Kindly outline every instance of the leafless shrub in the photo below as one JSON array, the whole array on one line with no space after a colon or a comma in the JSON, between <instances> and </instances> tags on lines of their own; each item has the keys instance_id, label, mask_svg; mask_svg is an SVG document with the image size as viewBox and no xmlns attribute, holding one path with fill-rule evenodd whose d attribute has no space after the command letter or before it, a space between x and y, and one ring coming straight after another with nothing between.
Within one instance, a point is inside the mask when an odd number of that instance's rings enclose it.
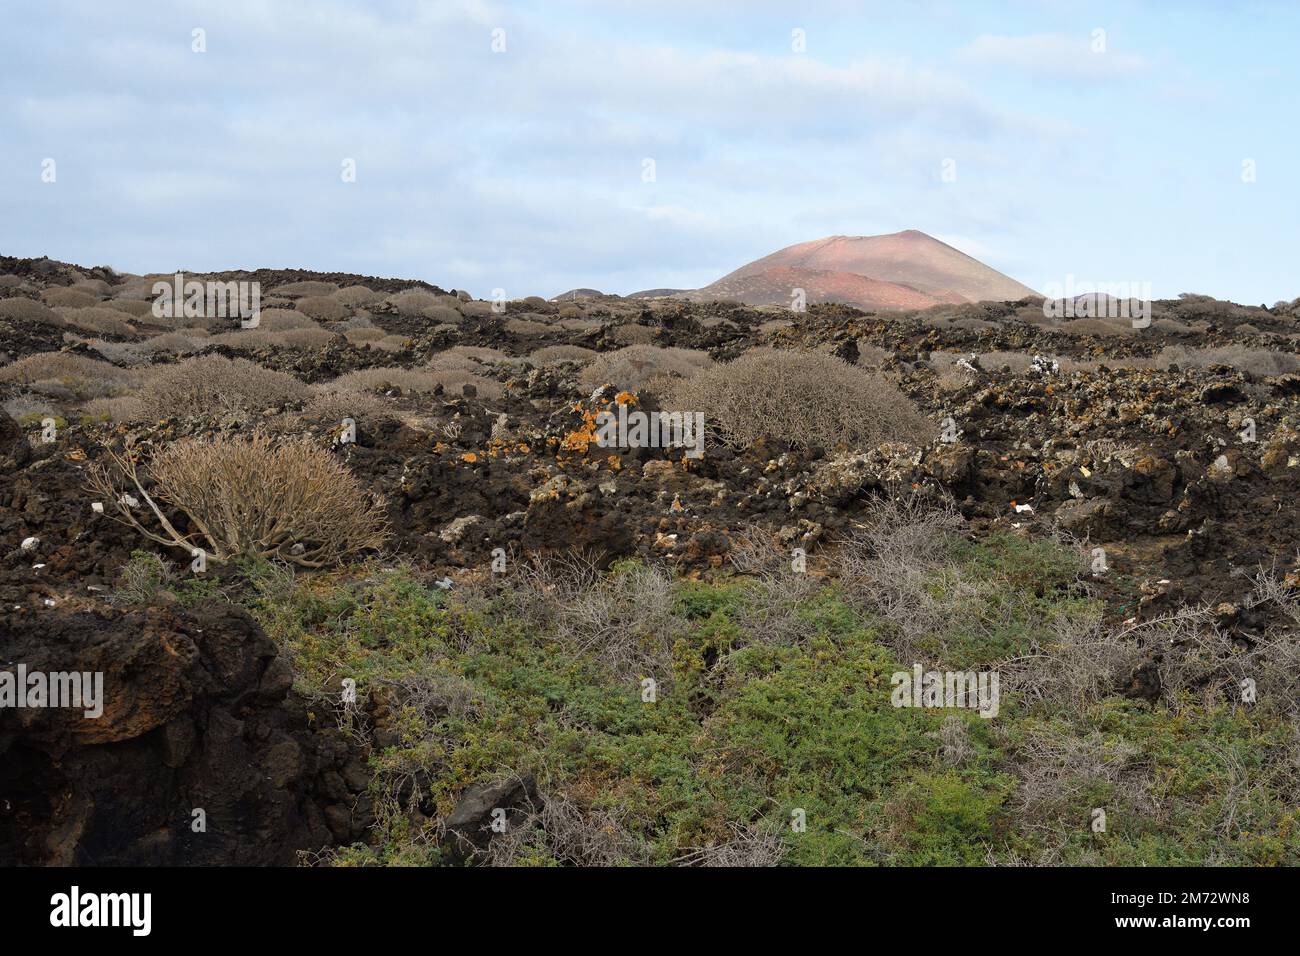
<instances>
[{"instance_id":1,"label":"leafless shrub","mask_svg":"<svg viewBox=\"0 0 1300 956\"><path fill-rule=\"evenodd\" d=\"M63 318L48 307L31 299L21 298L7 298L0 301L0 319L9 319L21 323L27 323L61 327L65 324Z\"/></svg>"},{"instance_id":2,"label":"leafless shrub","mask_svg":"<svg viewBox=\"0 0 1300 956\"><path fill-rule=\"evenodd\" d=\"M351 418L359 422L390 416L391 412L383 401L371 393L314 386L311 397L305 405L301 413L302 418L313 422L330 423L339 423L346 418Z\"/></svg>"},{"instance_id":3,"label":"leafless shrub","mask_svg":"<svg viewBox=\"0 0 1300 956\"><path fill-rule=\"evenodd\" d=\"M579 382L584 388L593 389L603 384L609 383L620 389L638 391L647 387L652 380L675 376L689 377L714 364L706 352L677 348L659 348L648 345L633 345L612 352L599 355L579 376Z\"/></svg>"},{"instance_id":4,"label":"leafless shrub","mask_svg":"<svg viewBox=\"0 0 1300 956\"><path fill-rule=\"evenodd\" d=\"M506 353L494 348L482 346L453 346L433 356L429 361L430 366L437 366L444 360L450 358L467 358L479 363L488 363L509 361L510 357Z\"/></svg>"},{"instance_id":5,"label":"leafless shrub","mask_svg":"<svg viewBox=\"0 0 1300 956\"><path fill-rule=\"evenodd\" d=\"M302 328L266 333L266 339L269 344L281 347L304 350L316 350L326 347L335 341L336 337L334 333L321 328Z\"/></svg>"},{"instance_id":6,"label":"leafless shrub","mask_svg":"<svg viewBox=\"0 0 1300 956\"><path fill-rule=\"evenodd\" d=\"M939 731L942 758L948 765L956 767L962 766L974 755L975 749L971 742L967 722L961 716L950 714L944 718Z\"/></svg>"},{"instance_id":7,"label":"leafless shrub","mask_svg":"<svg viewBox=\"0 0 1300 956\"><path fill-rule=\"evenodd\" d=\"M342 288L333 293L333 298L349 308L359 308L381 301L383 295L363 285L355 285Z\"/></svg>"},{"instance_id":8,"label":"leafless shrub","mask_svg":"<svg viewBox=\"0 0 1300 956\"><path fill-rule=\"evenodd\" d=\"M641 345L647 345L653 342L656 337L656 329L638 324L623 324L616 327L610 331L610 339L622 346Z\"/></svg>"},{"instance_id":9,"label":"leafless shrub","mask_svg":"<svg viewBox=\"0 0 1300 956\"><path fill-rule=\"evenodd\" d=\"M267 369L245 359L229 359L214 354L153 368L139 395L148 416L157 418L179 416L207 417L227 413L253 413L272 407L301 401L307 394L306 386L292 375Z\"/></svg>"},{"instance_id":10,"label":"leafless shrub","mask_svg":"<svg viewBox=\"0 0 1300 956\"><path fill-rule=\"evenodd\" d=\"M511 334L525 337L545 334L549 330L549 326L543 323L521 318L511 318L504 323L505 330Z\"/></svg>"},{"instance_id":11,"label":"leafless shrub","mask_svg":"<svg viewBox=\"0 0 1300 956\"><path fill-rule=\"evenodd\" d=\"M1300 356L1290 353L1233 345L1209 348L1190 348L1183 346L1167 346L1161 350L1154 363L1155 367L1164 368L1176 365L1180 368L1203 368L1219 365L1244 371L1254 377L1278 376L1300 370Z\"/></svg>"},{"instance_id":12,"label":"leafless shrub","mask_svg":"<svg viewBox=\"0 0 1300 956\"><path fill-rule=\"evenodd\" d=\"M583 363L594 360L599 354L595 351L581 346L565 345L556 345L538 349L529 355L529 360L537 365L549 365L564 362L578 362Z\"/></svg>"},{"instance_id":13,"label":"leafless shrub","mask_svg":"<svg viewBox=\"0 0 1300 956\"><path fill-rule=\"evenodd\" d=\"M441 297L429 291L421 289L409 289L402 292L388 296L386 301L404 315L421 315L426 308L442 305Z\"/></svg>"},{"instance_id":14,"label":"leafless shrub","mask_svg":"<svg viewBox=\"0 0 1300 956\"><path fill-rule=\"evenodd\" d=\"M96 421L107 421L117 423L140 420L145 417L143 406L139 399L132 396L120 396L109 398L99 398L86 402L82 407L82 414Z\"/></svg>"},{"instance_id":15,"label":"leafless shrub","mask_svg":"<svg viewBox=\"0 0 1300 956\"><path fill-rule=\"evenodd\" d=\"M223 436L210 441L186 440L172 443L154 454L147 473L158 498L151 495L140 475L137 450L130 442L122 452L106 450L107 464L98 461L90 469L90 487L112 510L112 517L156 543L192 553L201 548L215 564L242 555L262 556L310 568L329 566L384 544L387 532L383 508L331 453L304 441L275 443L265 434L256 434L248 441ZM180 511L188 520L189 534L181 534L163 511L164 506ZM147 510L147 518L138 517L127 496L136 497Z\"/></svg>"},{"instance_id":16,"label":"leafless shrub","mask_svg":"<svg viewBox=\"0 0 1300 956\"><path fill-rule=\"evenodd\" d=\"M645 853L640 843L627 831L618 815L611 811L584 808L561 792L554 791L539 797L540 807L531 807L525 820L513 826L504 834L495 835L480 856L482 864L495 867L517 866L532 856L541 855L564 865L586 867L608 867L634 865L645 862Z\"/></svg>"},{"instance_id":17,"label":"leafless shrub","mask_svg":"<svg viewBox=\"0 0 1300 956\"><path fill-rule=\"evenodd\" d=\"M779 351L762 349L677 383L665 401L672 409L703 410L707 421L721 429L723 439L735 447L746 447L761 439L789 441L798 447L871 447L887 441L926 443L932 430L916 406L886 379L861 370L834 356L816 353Z\"/></svg>"},{"instance_id":18,"label":"leafless shrub","mask_svg":"<svg viewBox=\"0 0 1300 956\"><path fill-rule=\"evenodd\" d=\"M927 502L914 497L882 499L842 543L836 558L841 584L850 603L862 612L887 619L895 625L894 644L902 659L920 659L916 641L939 632L969 606L982 602L989 586L966 578L950 560L964 522L950 502Z\"/></svg>"},{"instance_id":19,"label":"leafless shrub","mask_svg":"<svg viewBox=\"0 0 1300 956\"><path fill-rule=\"evenodd\" d=\"M1135 334L1130 319L1079 318L1066 322L1061 328L1066 334L1078 336L1131 336Z\"/></svg>"},{"instance_id":20,"label":"leafless shrub","mask_svg":"<svg viewBox=\"0 0 1300 956\"><path fill-rule=\"evenodd\" d=\"M305 296L297 300L296 309L313 320L327 322L342 320L351 314L351 310L342 303L332 296Z\"/></svg>"},{"instance_id":21,"label":"leafless shrub","mask_svg":"<svg viewBox=\"0 0 1300 956\"><path fill-rule=\"evenodd\" d=\"M491 379L466 371L458 365L445 363L440 367L417 369L405 369L398 367L386 367L356 370L339 377L329 384L338 389L368 391L390 387L420 394L435 394L441 386L442 393L452 396L461 396L465 385L472 385L480 398L498 398L502 393L501 385Z\"/></svg>"},{"instance_id":22,"label":"leafless shrub","mask_svg":"<svg viewBox=\"0 0 1300 956\"><path fill-rule=\"evenodd\" d=\"M746 825L728 823L733 835L731 839L723 843L689 849L674 861L675 865L684 866L742 868L762 867L773 867L779 865L785 856L785 847L779 835L769 829L756 825Z\"/></svg>"},{"instance_id":23,"label":"leafless shrub","mask_svg":"<svg viewBox=\"0 0 1300 956\"><path fill-rule=\"evenodd\" d=\"M278 286L271 290L276 297L294 298L314 296L328 296L338 291L338 287L335 283L313 280L305 280Z\"/></svg>"},{"instance_id":24,"label":"leafless shrub","mask_svg":"<svg viewBox=\"0 0 1300 956\"><path fill-rule=\"evenodd\" d=\"M1084 798L1101 786L1111 791L1112 806L1126 806L1147 814L1161 815L1161 806L1151 797L1148 763L1137 746L1121 740L1108 739L1099 731L1093 730L1084 737L1055 725L1030 728L1014 754L1014 770L1020 781L1013 798L1014 818L1022 830L1053 834L1085 829L1090 823L1089 810Z\"/></svg>"},{"instance_id":25,"label":"leafless shrub","mask_svg":"<svg viewBox=\"0 0 1300 956\"><path fill-rule=\"evenodd\" d=\"M264 332L285 331L290 329L319 328L318 324L307 314L294 310L274 308L262 308L259 315L259 322L255 330ZM246 331L233 329L230 331Z\"/></svg>"},{"instance_id":26,"label":"leafless shrub","mask_svg":"<svg viewBox=\"0 0 1300 956\"><path fill-rule=\"evenodd\" d=\"M1104 624L1099 609L1057 616L1042 640L1025 655L1001 664L1000 669L1006 691L1017 695L1029 706L1042 702L1053 710L1064 710L1075 715L1083 715L1098 701L1119 691L1146 658L1147 653L1140 641Z\"/></svg>"},{"instance_id":27,"label":"leafless shrub","mask_svg":"<svg viewBox=\"0 0 1300 956\"><path fill-rule=\"evenodd\" d=\"M103 303L103 307L117 311L135 318L145 318L151 315L152 306L150 302L136 299L112 299Z\"/></svg>"},{"instance_id":28,"label":"leafless shrub","mask_svg":"<svg viewBox=\"0 0 1300 956\"><path fill-rule=\"evenodd\" d=\"M89 307L85 308L65 308L60 310L66 324L77 328L102 334L124 336L133 336L136 331L123 314L112 309L100 307Z\"/></svg>"},{"instance_id":29,"label":"leafless shrub","mask_svg":"<svg viewBox=\"0 0 1300 956\"><path fill-rule=\"evenodd\" d=\"M33 391L51 394L55 392L85 398L100 397L113 394L136 385L140 379L137 373L77 354L64 352L34 353L0 368L0 382L12 382L27 385Z\"/></svg>"},{"instance_id":30,"label":"leafless shrub","mask_svg":"<svg viewBox=\"0 0 1300 956\"><path fill-rule=\"evenodd\" d=\"M348 342L359 345L374 342L384 338L387 334L383 329L372 327L348 328L343 334Z\"/></svg>"},{"instance_id":31,"label":"leafless shrub","mask_svg":"<svg viewBox=\"0 0 1300 956\"><path fill-rule=\"evenodd\" d=\"M45 290L42 294L42 300L51 307L83 308L95 305L100 301L99 296L82 290L60 287Z\"/></svg>"},{"instance_id":32,"label":"leafless shrub","mask_svg":"<svg viewBox=\"0 0 1300 956\"><path fill-rule=\"evenodd\" d=\"M619 679L635 681L652 676L662 684L670 678L674 642L688 629L688 621L677 611L672 574L654 565L638 565L612 573L601 573L595 556L574 552L531 560L520 570L520 582L513 599L521 616L554 632L557 639L606 668Z\"/></svg>"}]
</instances>

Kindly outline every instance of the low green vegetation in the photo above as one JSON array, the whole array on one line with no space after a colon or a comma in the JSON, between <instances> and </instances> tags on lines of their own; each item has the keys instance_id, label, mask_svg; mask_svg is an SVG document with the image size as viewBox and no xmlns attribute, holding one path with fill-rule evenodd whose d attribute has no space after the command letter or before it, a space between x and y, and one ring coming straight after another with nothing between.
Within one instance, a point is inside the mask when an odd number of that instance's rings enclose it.
<instances>
[{"instance_id":1,"label":"low green vegetation","mask_svg":"<svg viewBox=\"0 0 1300 956\"><path fill-rule=\"evenodd\" d=\"M515 865L761 863L796 865L973 865L1015 863L1170 865L1300 863L1295 714L1269 700L1250 706L1200 698L1148 703L1119 695L1123 673L1108 674L1077 693L1035 690L1041 670L1022 670L1066 652L1061 622L1092 627L1102 612L1078 580L1078 555L1059 544L1007 535L975 543L954 536L944 564L919 574L932 599L956 602L938 631L870 612L852 586L790 573L682 582L643 565L625 562L587 583L600 601L517 571L498 584L441 590L404 567L299 576L266 564L250 566L238 594L288 656L317 721L335 722L373 743L374 840L335 853L336 865L440 864L437 829L466 786L532 772L553 814L514 841L508 858L486 859ZM972 709L897 708L891 705L891 675L916 663L928 668L1001 671L998 716L984 720ZM342 704L343 680L355 679L359 705Z\"/></svg>"}]
</instances>

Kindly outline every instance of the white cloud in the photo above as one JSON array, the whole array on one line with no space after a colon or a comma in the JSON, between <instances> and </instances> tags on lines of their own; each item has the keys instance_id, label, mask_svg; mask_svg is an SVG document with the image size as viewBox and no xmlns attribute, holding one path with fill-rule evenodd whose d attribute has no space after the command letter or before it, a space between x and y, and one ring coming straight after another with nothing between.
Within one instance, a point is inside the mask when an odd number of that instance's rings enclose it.
<instances>
[{"instance_id":1,"label":"white cloud","mask_svg":"<svg viewBox=\"0 0 1300 956\"><path fill-rule=\"evenodd\" d=\"M1021 71L1037 75L1092 79L1115 78L1129 76L1146 71L1150 65L1144 56L1113 50L1107 41L1097 50L1092 35L1072 36L1055 33L1022 36L982 35L958 52L958 59L980 66Z\"/></svg>"}]
</instances>

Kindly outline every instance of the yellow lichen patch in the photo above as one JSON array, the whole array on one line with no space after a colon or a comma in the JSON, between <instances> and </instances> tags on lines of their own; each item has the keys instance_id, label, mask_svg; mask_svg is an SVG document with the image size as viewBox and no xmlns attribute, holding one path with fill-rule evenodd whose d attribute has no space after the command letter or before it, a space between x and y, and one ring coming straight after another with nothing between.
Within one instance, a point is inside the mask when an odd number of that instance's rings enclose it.
<instances>
[{"instance_id":1,"label":"yellow lichen patch","mask_svg":"<svg viewBox=\"0 0 1300 956\"><path fill-rule=\"evenodd\" d=\"M472 452L466 452L460 456L461 460L468 463L474 463L478 461L478 455Z\"/></svg>"},{"instance_id":2,"label":"yellow lichen patch","mask_svg":"<svg viewBox=\"0 0 1300 956\"><path fill-rule=\"evenodd\" d=\"M622 464L622 460L620 456L612 454L607 457L607 462L610 468L616 471L621 470Z\"/></svg>"},{"instance_id":3,"label":"yellow lichen patch","mask_svg":"<svg viewBox=\"0 0 1300 956\"><path fill-rule=\"evenodd\" d=\"M638 397L635 392L623 391L616 395L614 401L620 405L635 405L638 401Z\"/></svg>"}]
</instances>

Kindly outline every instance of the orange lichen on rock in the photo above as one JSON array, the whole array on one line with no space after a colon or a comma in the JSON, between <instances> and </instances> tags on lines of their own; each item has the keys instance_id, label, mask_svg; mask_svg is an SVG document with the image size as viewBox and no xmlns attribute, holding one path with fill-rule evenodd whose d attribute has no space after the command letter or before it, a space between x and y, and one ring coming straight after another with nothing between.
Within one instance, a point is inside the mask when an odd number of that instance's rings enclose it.
<instances>
[{"instance_id":1,"label":"orange lichen on rock","mask_svg":"<svg viewBox=\"0 0 1300 956\"><path fill-rule=\"evenodd\" d=\"M561 444L561 449L565 451L573 451L586 454L589 446L597 440L596 429L597 412L590 410L582 410L581 404L575 406L575 411L582 411L583 422L580 427L566 436Z\"/></svg>"}]
</instances>

